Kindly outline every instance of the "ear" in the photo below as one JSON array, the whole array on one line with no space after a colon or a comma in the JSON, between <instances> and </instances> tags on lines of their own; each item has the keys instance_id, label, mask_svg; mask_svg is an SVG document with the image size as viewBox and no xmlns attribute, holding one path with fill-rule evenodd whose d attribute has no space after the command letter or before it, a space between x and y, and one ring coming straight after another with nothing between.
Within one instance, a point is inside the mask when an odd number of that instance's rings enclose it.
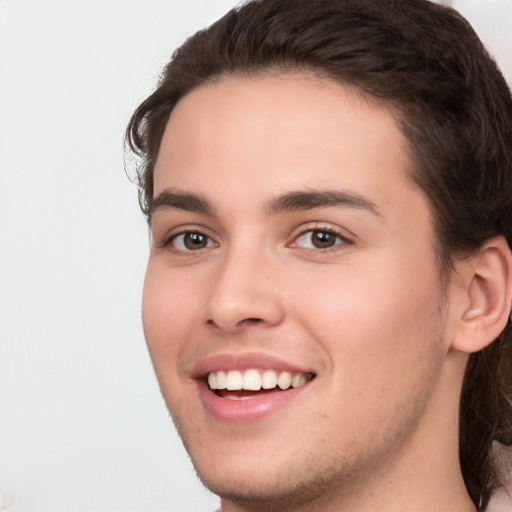
<instances>
[{"instance_id":1,"label":"ear","mask_svg":"<svg viewBox=\"0 0 512 512\"><path fill-rule=\"evenodd\" d=\"M512 253L503 236L488 241L475 253L461 262L464 267L458 276L460 280L456 292L459 296L456 302L456 327L453 333L451 347L462 352L471 353L479 351L494 341L505 327L511 313L512 291Z\"/></svg>"}]
</instances>

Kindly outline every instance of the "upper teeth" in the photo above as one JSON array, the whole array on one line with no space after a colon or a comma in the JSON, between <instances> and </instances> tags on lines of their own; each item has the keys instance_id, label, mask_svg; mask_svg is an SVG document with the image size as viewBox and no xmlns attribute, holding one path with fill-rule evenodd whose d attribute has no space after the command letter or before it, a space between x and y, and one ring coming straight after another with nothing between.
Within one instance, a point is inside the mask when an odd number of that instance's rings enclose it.
<instances>
[{"instance_id":1,"label":"upper teeth","mask_svg":"<svg viewBox=\"0 0 512 512\"><path fill-rule=\"evenodd\" d=\"M212 390L220 390L224 389L231 390L247 390L258 391L261 389L272 389L278 386L282 391L291 387L295 388L304 385L308 379L305 373L294 373L287 371L278 372L268 369L261 372L255 369L249 369L243 372L235 370L210 372L208 376L208 384Z\"/></svg>"}]
</instances>

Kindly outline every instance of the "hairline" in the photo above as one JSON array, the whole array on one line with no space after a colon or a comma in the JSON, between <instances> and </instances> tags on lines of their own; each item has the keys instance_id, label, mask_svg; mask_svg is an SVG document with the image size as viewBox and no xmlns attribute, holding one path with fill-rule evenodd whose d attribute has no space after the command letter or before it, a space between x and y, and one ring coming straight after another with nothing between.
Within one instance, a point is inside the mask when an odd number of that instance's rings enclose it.
<instances>
[{"instance_id":1,"label":"hairline","mask_svg":"<svg viewBox=\"0 0 512 512\"><path fill-rule=\"evenodd\" d=\"M284 78L309 79L338 85L344 88L371 107L384 110L391 115L402 137L405 160L405 167L404 171L411 183L426 199L431 219L433 231L433 237L431 241L441 284L446 291L453 271L455 260L466 256L447 246L442 240L439 213L429 195L416 177L422 172L422 159L415 151L412 142L406 132L406 125L411 124L408 118L406 103L382 97L376 96L359 85L355 84L336 76L324 68L305 63L296 63L285 62L262 66L256 66L246 69L239 69L225 70L207 77L186 91L170 108L165 118L160 121L162 126L151 174L152 191L154 199L154 174L162 140L168 123L173 112L180 102L193 92L222 82L231 78L243 78L247 79L271 77L276 78ZM147 222L151 221L149 212L146 212Z\"/></svg>"}]
</instances>

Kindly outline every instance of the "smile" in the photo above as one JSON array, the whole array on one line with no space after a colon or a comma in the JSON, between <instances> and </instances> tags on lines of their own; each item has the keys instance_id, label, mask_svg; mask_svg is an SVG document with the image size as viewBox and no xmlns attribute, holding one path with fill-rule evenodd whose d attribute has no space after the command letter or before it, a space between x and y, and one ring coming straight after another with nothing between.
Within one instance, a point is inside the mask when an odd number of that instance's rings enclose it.
<instances>
[{"instance_id":1,"label":"smile","mask_svg":"<svg viewBox=\"0 0 512 512\"><path fill-rule=\"evenodd\" d=\"M199 398L204 412L213 419L225 424L251 425L281 412L285 414L301 396L311 396L309 390L313 381L317 379L317 373L314 369L294 364L284 359L267 354L249 352L242 354L221 353L209 356L199 361L192 371L192 377L196 384Z\"/></svg>"}]
</instances>

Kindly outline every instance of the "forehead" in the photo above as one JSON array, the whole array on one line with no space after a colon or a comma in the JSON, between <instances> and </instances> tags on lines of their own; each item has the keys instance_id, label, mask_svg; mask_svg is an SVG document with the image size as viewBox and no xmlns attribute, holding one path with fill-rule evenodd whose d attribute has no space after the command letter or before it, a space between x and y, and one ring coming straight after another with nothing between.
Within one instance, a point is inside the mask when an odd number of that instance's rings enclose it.
<instances>
[{"instance_id":1,"label":"forehead","mask_svg":"<svg viewBox=\"0 0 512 512\"><path fill-rule=\"evenodd\" d=\"M262 195L285 193L289 190L339 188L361 192L383 203L396 201L394 196L409 188L419 192L406 172L408 164L405 140L390 109L350 88L329 80L306 74L270 74L247 77L231 76L195 89L179 101L171 115L164 134L155 168L155 195L168 188L179 188L224 200L230 192L236 199L245 196L251 201ZM383 185L396 189L387 197L383 192Z\"/></svg>"}]
</instances>

